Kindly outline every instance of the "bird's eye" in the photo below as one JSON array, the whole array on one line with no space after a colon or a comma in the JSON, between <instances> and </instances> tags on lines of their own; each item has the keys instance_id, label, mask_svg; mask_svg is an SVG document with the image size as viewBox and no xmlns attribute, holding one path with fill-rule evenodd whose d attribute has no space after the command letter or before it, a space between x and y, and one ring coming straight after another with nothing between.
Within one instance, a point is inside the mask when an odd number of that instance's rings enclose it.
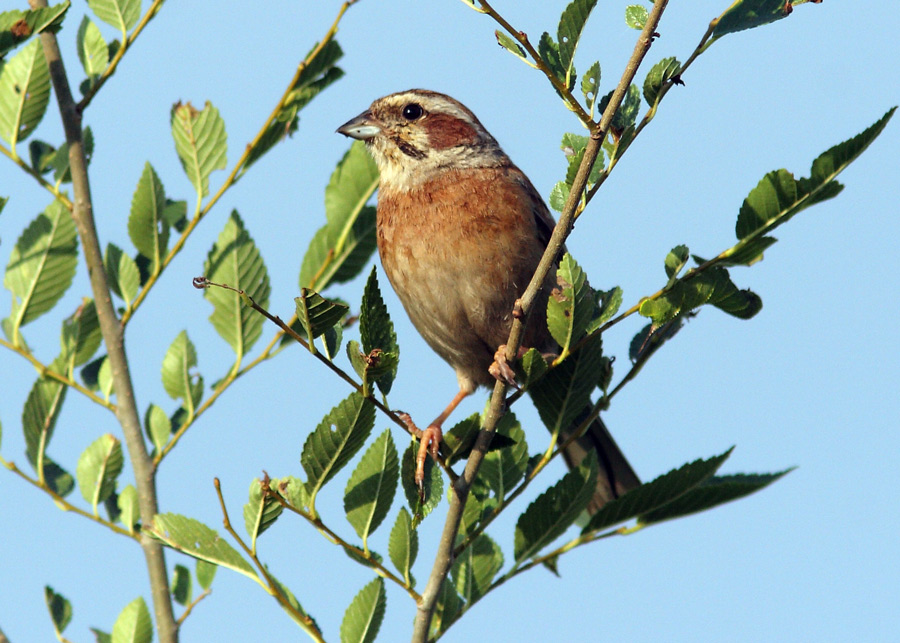
<instances>
[{"instance_id":1,"label":"bird's eye","mask_svg":"<svg viewBox=\"0 0 900 643\"><path fill-rule=\"evenodd\" d=\"M417 103L410 103L405 105L402 111L402 115L405 119L409 121L413 121L419 118L423 115L424 111L422 107Z\"/></svg>"}]
</instances>

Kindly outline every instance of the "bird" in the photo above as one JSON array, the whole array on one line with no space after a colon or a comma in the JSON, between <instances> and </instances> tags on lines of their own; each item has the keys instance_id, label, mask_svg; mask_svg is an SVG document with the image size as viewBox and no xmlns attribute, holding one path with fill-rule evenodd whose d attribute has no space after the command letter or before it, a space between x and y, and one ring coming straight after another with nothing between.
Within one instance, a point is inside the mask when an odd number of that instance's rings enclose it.
<instances>
[{"instance_id":1,"label":"bird","mask_svg":"<svg viewBox=\"0 0 900 643\"><path fill-rule=\"evenodd\" d=\"M545 203L527 176L514 164L470 109L455 99L435 91L412 89L377 98L368 109L339 127L336 132L364 142L380 173L376 219L377 246L383 269L415 328L429 345L455 371L460 391L424 432L409 424L421 439L416 480L421 486L426 451L436 459L443 424L460 402L481 386L492 386L497 377L510 378L511 368L497 360L508 338L517 301L529 283L546 248L555 223ZM588 508L591 513L640 484L640 480L598 416L582 437L572 442L562 454L569 468L577 467L590 449L596 451L600 468L597 486ZM523 334L522 351L532 347L548 355L560 351L546 326L546 300L557 284L554 269L547 276Z\"/></svg>"}]
</instances>

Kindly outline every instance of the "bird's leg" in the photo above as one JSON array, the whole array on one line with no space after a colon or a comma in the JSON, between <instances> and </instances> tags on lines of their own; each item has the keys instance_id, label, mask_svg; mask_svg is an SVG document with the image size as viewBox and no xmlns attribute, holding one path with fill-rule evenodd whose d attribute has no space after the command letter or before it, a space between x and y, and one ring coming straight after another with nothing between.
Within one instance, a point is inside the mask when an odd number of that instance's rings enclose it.
<instances>
[{"instance_id":1,"label":"bird's leg","mask_svg":"<svg viewBox=\"0 0 900 643\"><path fill-rule=\"evenodd\" d=\"M494 360L488 370L493 377L518 390L519 388L515 378L515 373L513 369L509 364L506 357L506 352L507 346L504 344L499 347L494 356ZM520 347L517 355L517 359L521 359L529 349L526 347Z\"/></svg>"},{"instance_id":2,"label":"bird's leg","mask_svg":"<svg viewBox=\"0 0 900 643\"><path fill-rule=\"evenodd\" d=\"M430 453L433 459L437 462L438 450L443 435L441 426L464 398L471 394L470 390L461 389L436 419L424 430L419 429L408 414L404 413L399 414L400 419L404 422L412 434L421 441L416 459L415 481L420 490L420 494L423 493L424 475L424 469L426 457Z\"/></svg>"}]
</instances>

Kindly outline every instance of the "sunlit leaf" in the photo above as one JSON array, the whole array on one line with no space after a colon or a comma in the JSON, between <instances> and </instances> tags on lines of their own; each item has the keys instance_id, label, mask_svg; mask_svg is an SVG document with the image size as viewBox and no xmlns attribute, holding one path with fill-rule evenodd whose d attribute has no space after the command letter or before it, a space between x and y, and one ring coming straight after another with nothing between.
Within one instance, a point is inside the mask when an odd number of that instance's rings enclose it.
<instances>
[{"instance_id":1,"label":"sunlit leaf","mask_svg":"<svg viewBox=\"0 0 900 643\"><path fill-rule=\"evenodd\" d=\"M172 548L204 561L229 568L256 580L257 576L250 564L233 548L212 529L197 520L171 513L156 514L152 526L145 526L145 532Z\"/></svg>"},{"instance_id":2,"label":"sunlit leaf","mask_svg":"<svg viewBox=\"0 0 900 643\"><path fill-rule=\"evenodd\" d=\"M344 508L348 521L365 544L369 535L374 532L387 515L392 503L399 480L399 456L388 428L370 446L349 478L344 495Z\"/></svg>"},{"instance_id":3,"label":"sunlit leaf","mask_svg":"<svg viewBox=\"0 0 900 643\"><path fill-rule=\"evenodd\" d=\"M139 596L126 606L119 614L113 626L111 637L111 643L151 643L153 636L153 626L149 611L143 598Z\"/></svg>"},{"instance_id":4,"label":"sunlit leaf","mask_svg":"<svg viewBox=\"0 0 900 643\"><path fill-rule=\"evenodd\" d=\"M341 624L340 633L341 643L371 643L375 640L383 619L386 607L386 596L383 578L377 577L370 582L356 595L345 613Z\"/></svg>"},{"instance_id":5,"label":"sunlit leaf","mask_svg":"<svg viewBox=\"0 0 900 643\"><path fill-rule=\"evenodd\" d=\"M35 38L11 59L0 64L0 137L7 142L14 152L18 141L26 140L41 121L49 103L50 93L50 78L49 71L39 39Z\"/></svg>"},{"instance_id":6,"label":"sunlit leaf","mask_svg":"<svg viewBox=\"0 0 900 643\"><path fill-rule=\"evenodd\" d=\"M185 172L196 190L199 200L209 194L209 177L213 170L225 169L226 165L227 139L224 121L215 107L208 100L203 109L199 111L189 103L178 103L172 108L171 117L172 134L175 142L176 150Z\"/></svg>"},{"instance_id":7,"label":"sunlit leaf","mask_svg":"<svg viewBox=\"0 0 900 643\"><path fill-rule=\"evenodd\" d=\"M141 0L88 0L88 5L98 18L122 32L124 38L128 30L136 25L140 16Z\"/></svg>"},{"instance_id":8,"label":"sunlit leaf","mask_svg":"<svg viewBox=\"0 0 900 643\"><path fill-rule=\"evenodd\" d=\"M124 466L124 459L120 441L110 434L104 434L92 443L79 457L76 472L79 488L85 501L91 504L96 515L97 506L115 491L116 481Z\"/></svg>"}]
</instances>

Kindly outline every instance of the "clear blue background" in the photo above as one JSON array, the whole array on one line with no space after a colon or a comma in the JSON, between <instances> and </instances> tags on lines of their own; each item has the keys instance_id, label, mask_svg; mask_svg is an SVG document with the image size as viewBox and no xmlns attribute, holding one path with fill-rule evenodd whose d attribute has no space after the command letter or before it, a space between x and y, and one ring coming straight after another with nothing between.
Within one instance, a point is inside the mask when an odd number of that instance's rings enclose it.
<instances>
[{"instance_id":1,"label":"clear blue background","mask_svg":"<svg viewBox=\"0 0 900 643\"><path fill-rule=\"evenodd\" d=\"M688 461L737 446L723 473L799 469L755 496L708 512L580 549L560 559L561 579L540 568L514 579L476 607L445 636L447 641L692 640L897 640L900 587L898 464L898 221L900 123L895 121L839 179L848 186L838 198L804 212L776 233L779 240L753 268L732 270L734 281L761 294L765 309L748 323L706 308L625 389L604 417L639 473L648 480ZM663 257L677 243L708 257L732 244L735 216L744 197L767 171L782 167L805 176L815 155L864 129L900 100L896 6L879 2L803 4L786 21L726 37L706 52L667 98L656 120L626 156L576 229L568 245L598 287L622 286L627 307L664 284ZM416 86L443 91L469 105L545 196L565 171L560 136L580 129L542 76L495 45L492 22L460 3L362 0L347 13L339 31L347 76L303 110L299 131L258 163L205 220L129 326L127 344L142 413L151 401L173 410L158 377L164 352L179 331L187 329L208 384L228 370L233 354L206 321L211 306L190 285L232 208L238 209L265 258L274 288L270 308L285 317L292 313L300 260L313 233L323 222L323 187L349 142L333 130L381 95ZM279 98L297 63L330 26L339 3L274 1L265 3L168 2L86 113L96 139L91 181L101 239L130 249L126 227L132 193L147 159L155 166L170 197L190 199L193 191L181 170L170 135L169 109L177 100L216 104L226 122L232 164ZM212 478L218 475L237 523L252 477L298 474L303 439L348 389L296 347L238 382L189 433L161 467L160 507L221 527ZM49 498L7 472L0 472L0 626L14 643L53 639L42 591L48 583L75 606L69 639L91 641L90 625L109 631L120 609L140 594L149 599L143 556L134 543L56 508ZM337 641L343 610L371 576L301 520L286 516L261 539L261 556L315 618L330 641ZM306 640L275 602L245 577L220 569L212 595L200 604L181 630L185 641ZM401 368L390 402L427 421L457 389L452 371L428 350L383 282L401 345ZM576 58L580 70L599 57L605 93L617 82L637 34L623 26L624 3L604 3L595 11ZM684 61L726 1L671 2L639 81L654 61L673 54ZM49 453L73 472L78 454L103 432L121 435L110 415L71 392ZM27 468L20 427L21 407L36 375L26 360L0 352L2 455ZM0 160L0 194L13 197L0 218L3 262L22 229L48 202L47 193L6 160ZM75 284L54 312L25 329L26 338L47 363L56 353L59 321L89 292L83 265ZM497 9L536 41L542 30L554 31L565 2L498 2ZM381 641L408 640L415 610L407 595L390 585ZM514 520L531 499L564 473L559 464L490 532L510 558ZM419 588L429 573L442 518L440 510L420 527ZM73 43L84 2L73 7L60 37L73 86L83 78ZM624 374L628 343L645 321L632 317L603 337ZM354 536L340 509L346 472L326 489L324 518L348 538ZM534 452L547 437L526 403L518 408ZM54 105L35 136L56 143L63 139ZM359 280L328 291L358 305L363 283ZM382 554L400 498L370 544ZM465 404L457 419L482 407L481 394ZM170 565L191 561L170 553ZM214 191L226 173L211 178Z\"/></svg>"}]
</instances>

